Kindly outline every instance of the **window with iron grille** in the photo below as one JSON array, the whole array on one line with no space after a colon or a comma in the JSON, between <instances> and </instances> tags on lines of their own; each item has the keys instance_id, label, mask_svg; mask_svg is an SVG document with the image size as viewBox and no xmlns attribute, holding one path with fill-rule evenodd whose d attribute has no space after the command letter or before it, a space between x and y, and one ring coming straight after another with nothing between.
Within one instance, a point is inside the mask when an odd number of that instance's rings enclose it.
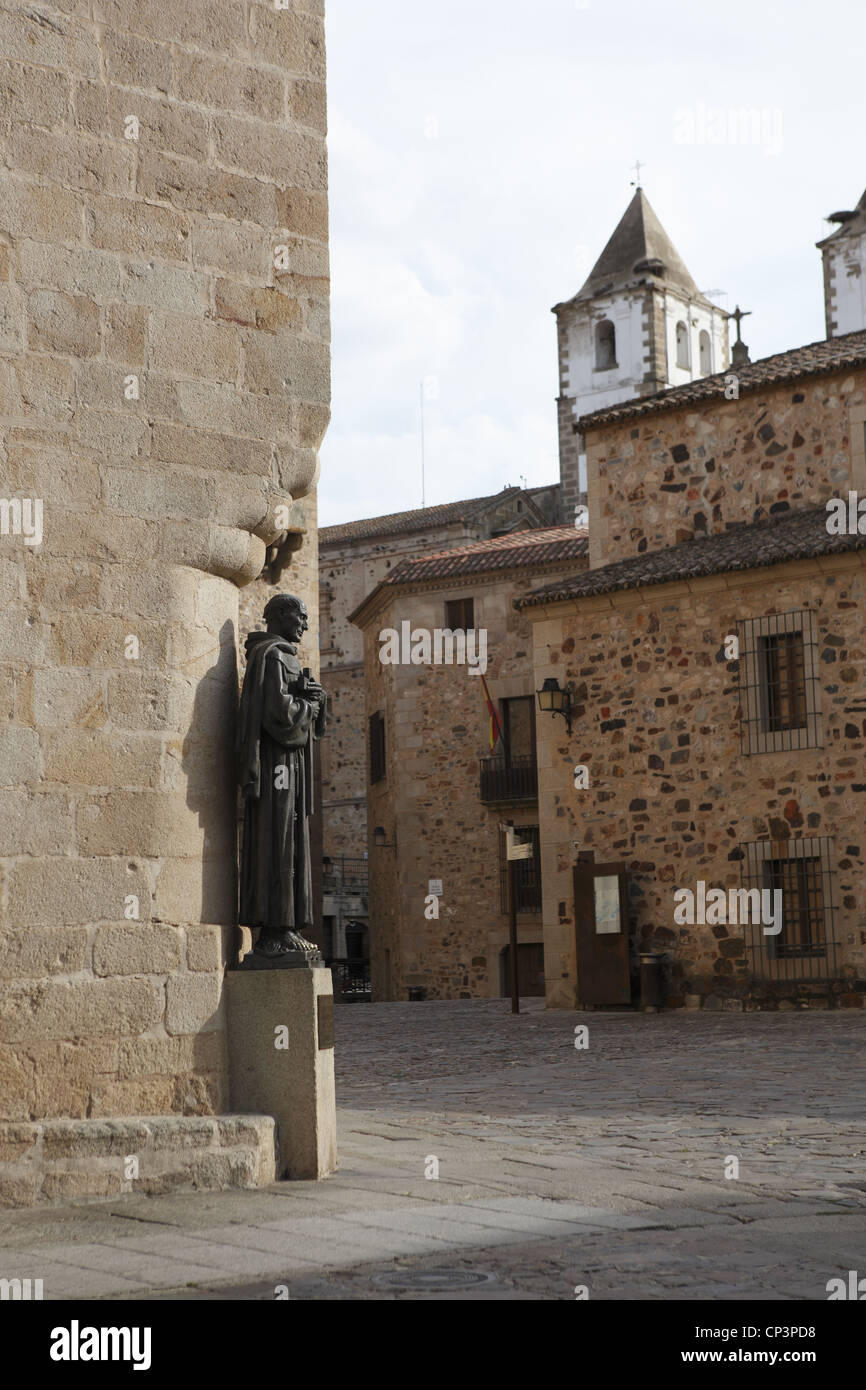
<instances>
[{"instance_id":1,"label":"window with iron grille","mask_svg":"<svg viewBox=\"0 0 866 1390\"><path fill-rule=\"evenodd\" d=\"M535 826L517 825L515 829L515 836L518 842L531 841L533 848L532 858L511 861L515 868L516 909L518 914L542 912L542 897L539 828ZM509 894L509 862L506 858L506 837L500 832L500 904L503 915L510 911Z\"/></svg>"},{"instance_id":2,"label":"window with iron grille","mask_svg":"<svg viewBox=\"0 0 866 1390\"><path fill-rule=\"evenodd\" d=\"M369 717L370 771L370 783L375 783L383 779L385 775L385 725L384 716L380 711Z\"/></svg>"},{"instance_id":3,"label":"window with iron grille","mask_svg":"<svg viewBox=\"0 0 866 1390\"><path fill-rule=\"evenodd\" d=\"M825 837L805 837L786 841L759 841L742 846L741 875L744 887L761 890L771 915L775 891L781 892L781 931L769 934L763 929L769 922L755 922L745 927L746 943L752 954L754 975L777 980L837 979L837 945L835 925L835 881L833 869L833 841Z\"/></svg>"},{"instance_id":4,"label":"window with iron grille","mask_svg":"<svg viewBox=\"0 0 866 1390\"><path fill-rule=\"evenodd\" d=\"M474 599L469 597L446 601L445 606L445 622L446 628L452 631L467 631L474 628Z\"/></svg>"},{"instance_id":5,"label":"window with iron grille","mask_svg":"<svg viewBox=\"0 0 866 1390\"><path fill-rule=\"evenodd\" d=\"M822 733L820 719L817 643L817 631L814 612L805 610L739 622L739 677L741 750L745 755L822 746Z\"/></svg>"}]
</instances>

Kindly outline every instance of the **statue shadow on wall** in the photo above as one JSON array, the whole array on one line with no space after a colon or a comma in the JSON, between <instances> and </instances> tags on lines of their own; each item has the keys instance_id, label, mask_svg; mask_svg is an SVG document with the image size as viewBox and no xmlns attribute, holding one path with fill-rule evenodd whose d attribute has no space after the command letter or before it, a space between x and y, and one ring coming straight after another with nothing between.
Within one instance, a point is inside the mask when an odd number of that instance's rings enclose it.
<instances>
[{"instance_id":1,"label":"statue shadow on wall","mask_svg":"<svg viewBox=\"0 0 866 1390\"><path fill-rule=\"evenodd\" d=\"M220 629L218 655L214 664L199 680L194 699L192 721L183 740L181 764L187 780L186 803L197 814L204 833L201 866L200 922L218 925L223 928L223 947L230 965L236 961L244 936L237 923L238 879L238 799L235 744L239 688L235 624L227 619Z\"/></svg>"}]
</instances>

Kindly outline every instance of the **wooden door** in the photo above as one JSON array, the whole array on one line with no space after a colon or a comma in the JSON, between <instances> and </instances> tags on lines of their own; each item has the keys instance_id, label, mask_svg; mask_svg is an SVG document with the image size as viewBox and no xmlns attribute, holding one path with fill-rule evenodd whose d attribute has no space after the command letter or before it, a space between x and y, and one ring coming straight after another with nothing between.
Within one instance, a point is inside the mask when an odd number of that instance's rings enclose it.
<instances>
[{"instance_id":1,"label":"wooden door","mask_svg":"<svg viewBox=\"0 0 866 1390\"><path fill-rule=\"evenodd\" d=\"M544 943L526 943L518 946L518 975L519 989L521 997L532 997L545 996L544 966Z\"/></svg>"},{"instance_id":2,"label":"wooden door","mask_svg":"<svg viewBox=\"0 0 866 1390\"><path fill-rule=\"evenodd\" d=\"M627 888L627 877L623 863L585 863L576 864L574 871L575 926L577 962L577 1001L585 1005L630 1005L631 999Z\"/></svg>"}]
</instances>

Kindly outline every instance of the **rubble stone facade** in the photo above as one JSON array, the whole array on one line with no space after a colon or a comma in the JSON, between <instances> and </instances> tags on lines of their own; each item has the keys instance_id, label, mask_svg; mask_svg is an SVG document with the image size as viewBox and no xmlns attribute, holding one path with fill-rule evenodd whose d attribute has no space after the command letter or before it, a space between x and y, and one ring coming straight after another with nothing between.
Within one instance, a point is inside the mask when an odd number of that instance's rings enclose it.
<instances>
[{"instance_id":1,"label":"rubble stone facade","mask_svg":"<svg viewBox=\"0 0 866 1390\"><path fill-rule=\"evenodd\" d=\"M723 531L733 525L760 521L846 493L850 485L866 492L866 468L861 468L866 369L862 364L846 373L798 381L780 380L759 391L747 390L736 399L725 400L726 378L715 378L715 397L647 416L630 416L593 426L587 445L587 487L591 517L590 562L593 567ZM857 475L852 483L851 456L853 435ZM748 384L750 368L742 369L742 385Z\"/></svg>"},{"instance_id":2,"label":"rubble stone facade","mask_svg":"<svg viewBox=\"0 0 866 1390\"><path fill-rule=\"evenodd\" d=\"M547 1004L568 1009L587 998L575 912L575 869L579 854L600 864L623 863L629 878L628 915L632 999L638 998L637 955L651 949L665 953L665 1003L670 1007L860 1006L866 991L866 911L863 892L866 723L866 535L828 536L825 501L866 487L866 334L803 349L742 368L743 396L726 402L723 377L585 419L589 463L590 569L566 584L539 586L522 605L534 619L535 685L553 676L573 694L574 732L569 739L560 720L537 724ZM771 863L792 897L778 949L755 924L676 921L674 892L751 887L771 881L753 865ZM780 631L804 634L800 671L771 675L761 635ZM796 685L807 707L785 724L777 706ZM793 889L797 862L806 860L814 877ZM588 786L576 785L575 767L587 768Z\"/></svg>"},{"instance_id":3,"label":"rubble stone facade","mask_svg":"<svg viewBox=\"0 0 866 1390\"><path fill-rule=\"evenodd\" d=\"M745 576L714 576L588 599L536 623L536 679L552 674L576 687L575 736L570 743L550 720L539 725L539 786L548 1002L555 1007L575 1007L577 972L572 876L576 843L601 863L625 861L630 877L630 911L635 950L666 951L670 973L667 1004L681 1007L690 995L766 1002L793 971L774 971L752 955L761 943L735 926L676 925L673 892L702 880L715 888L740 888L746 844L764 840L781 845L802 837L829 839L837 961L831 992L838 998L866 988L866 906L863 895L866 853L862 830L866 813L866 637L861 616L866 595L866 551L759 570ZM745 620L806 610L816 614L822 746L744 755L741 749L740 663L725 659L724 642ZM807 977L782 991L788 997L827 997ZM588 767L589 789L575 790L574 765Z\"/></svg>"},{"instance_id":4,"label":"rubble stone facade","mask_svg":"<svg viewBox=\"0 0 866 1390\"><path fill-rule=\"evenodd\" d=\"M384 775L373 780L367 754L372 988L374 999L407 999L419 988L430 998L498 997L508 991L503 953L508 945L508 914L501 895L502 820L512 820L516 828L539 826L536 792L482 801L480 785L481 761L489 757L489 718L481 680L463 665L382 664L380 633L408 621L415 630L445 628L447 600L472 598L476 628L487 630L487 680L493 702L527 697L535 705L531 655L532 623L514 609L514 598L527 593L540 576L554 578L585 565L586 536L570 527L533 531L517 560L513 540L488 542L404 563L390 581L380 585L352 617L364 633L367 719L380 715L384 721ZM522 946L542 942L540 910L518 913L518 941ZM437 919L428 915L431 880L442 880ZM375 844L375 828L385 830L385 846ZM479 563L495 557L497 568L481 569Z\"/></svg>"},{"instance_id":5,"label":"rubble stone facade","mask_svg":"<svg viewBox=\"0 0 866 1390\"><path fill-rule=\"evenodd\" d=\"M364 699L364 639L349 616L403 559L464 546L473 541L504 532L512 533L544 526L556 508L557 486L526 491L510 487L491 497L325 528L319 533L320 564L322 682L328 693L331 718L328 740L322 746L324 850L331 857L362 855L367 845L365 704Z\"/></svg>"}]
</instances>

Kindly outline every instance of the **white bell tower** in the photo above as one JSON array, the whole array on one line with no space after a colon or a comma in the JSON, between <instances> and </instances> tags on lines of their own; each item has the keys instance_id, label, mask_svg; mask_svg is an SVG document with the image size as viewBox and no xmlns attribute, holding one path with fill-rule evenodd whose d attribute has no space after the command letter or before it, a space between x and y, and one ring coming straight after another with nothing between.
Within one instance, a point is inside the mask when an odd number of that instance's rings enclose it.
<instances>
[{"instance_id":1,"label":"white bell tower","mask_svg":"<svg viewBox=\"0 0 866 1390\"><path fill-rule=\"evenodd\" d=\"M582 442L574 427L582 415L728 369L729 363L727 313L701 293L659 221L640 186L582 288L573 298L554 307L558 328L560 393L558 398L562 519L571 521L576 505L582 502L581 477Z\"/></svg>"},{"instance_id":2,"label":"white bell tower","mask_svg":"<svg viewBox=\"0 0 866 1390\"><path fill-rule=\"evenodd\" d=\"M833 213L827 220L837 224L836 230L817 244L822 253L824 275L826 333L828 338L866 329L866 191L855 209Z\"/></svg>"}]
</instances>

